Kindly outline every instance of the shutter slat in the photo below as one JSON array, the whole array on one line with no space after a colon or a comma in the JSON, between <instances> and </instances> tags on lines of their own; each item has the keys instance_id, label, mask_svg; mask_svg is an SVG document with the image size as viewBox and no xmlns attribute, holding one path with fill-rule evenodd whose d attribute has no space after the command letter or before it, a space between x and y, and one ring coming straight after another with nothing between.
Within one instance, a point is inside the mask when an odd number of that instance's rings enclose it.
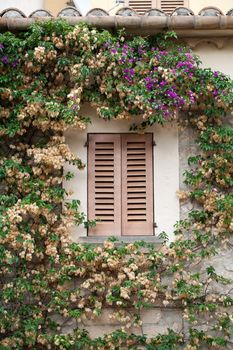
<instances>
[{"instance_id":1,"label":"shutter slat","mask_svg":"<svg viewBox=\"0 0 233 350\"><path fill-rule=\"evenodd\" d=\"M146 203L145 202L143 203L128 203L128 209L140 209L145 205L146 207Z\"/></svg>"},{"instance_id":2,"label":"shutter slat","mask_svg":"<svg viewBox=\"0 0 233 350\"><path fill-rule=\"evenodd\" d=\"M127 199L132 199L139 198L137 199L141 198L139 199L145 198L146 200L146 195L142 193L136 193L136 194L131 192L129 195L127 192Z\"/></svg>"},{"instance_id":3,"label":"shutter slat","mask_svg":"<svg viewBox=\"0 0 233 350\"><path fill-rule=\"evenodd\" d=\"M185 1L179 0L161 0L161 10L168 14L171 14L176 8L180 7L185 6Z\"/></svg>"},{"instance_id":4,"label":"shutter slat","mask_svg":"<svg viewBox=\"0 0 233 350\"><path fill-rule=\"evenodd\" d=\"M152 162L153 164L152 149L152 134L137 135L135 134L122 134L122 186L123 190L122 195L122 229L123 235L153 235L153 202L152 173L153 169ZM140 154L140 161L137 159Z\"/></svg>"},{"instance_id":5,"label":"shutter slat","mask_svg":"<svg viewBox=\"0 0 233 350\"><path fill-rule=\"evenodd\" d=\"M89 143L88 152L88 218L92 220L96 219L101 220L96 223L96 227L88 229L88 235L93 236L117 236L121 235L121 152L121 138L119 134L88 134L88 145Z\"/></svg>"},{"instance_id":6,"label":"shutter slat","mask_svg":"<svg viewBox=\"0 0 233 350\"><path fill-rule=\"evenodd\" d=\"M152 8L152 0L130 0L128 1L129 7L130 7L134 9L136 11L141 15L145 14L144 13Z\"/></svg>"}]
</instances>

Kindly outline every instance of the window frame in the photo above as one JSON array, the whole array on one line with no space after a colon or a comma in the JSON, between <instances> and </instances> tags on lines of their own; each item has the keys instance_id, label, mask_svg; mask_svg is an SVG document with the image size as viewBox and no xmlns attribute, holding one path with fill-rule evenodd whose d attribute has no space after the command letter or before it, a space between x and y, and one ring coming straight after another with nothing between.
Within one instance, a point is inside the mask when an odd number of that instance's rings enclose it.
<instances>
[{"instance_id":1,"label":"window frame","mask_svg":"<svg viewBox=\"0 0 233 350\"><path fill-rule=\"evenodd\" d=\"M154 156L154 219L156 223L154 236L122 236L117 239L126 243L141 240L152 243L158 243L160 232L166 232L171 243L175 239L174 232L174 223L180 220L181 215L179 199L176 193L179 188L182 175L179 170L183 153L180 153L180 145L179 130L177 124L165 123L163 126L157 123L148 128L148 131L153 133L153 138L157 144L153 146ZM72 152L78 156L87 165L87 133L101 133L105 132L112 133L129 133L132 122L141 123L141 117L137 116L130 120L105 120L98 117L95 111L87 103L82 110L82 115L91 117L92 121L85 130L79 131L75 128L71 127L64 132L66 141ZM66 163L64 167L64 172L72 172L74 175L71 179L63 181L63 185L67 192L65 201L69 202L73 200L80 200L80 212L87 214L87 166L82 170L77 169L76 165ZM70 228L71 239L80 243L102 244L108 237L95 237L87 236L87 225L76 225L72 224Z\"/></svg>"}]
</instances>

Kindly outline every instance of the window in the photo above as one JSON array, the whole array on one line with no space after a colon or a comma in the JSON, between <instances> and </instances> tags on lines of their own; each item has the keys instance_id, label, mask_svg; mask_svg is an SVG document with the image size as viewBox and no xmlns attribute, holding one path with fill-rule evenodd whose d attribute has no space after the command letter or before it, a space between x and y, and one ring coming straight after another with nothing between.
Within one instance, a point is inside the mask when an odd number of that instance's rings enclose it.
<instances>
[{"instance_id":1,"label":"window","mask_svg":"<svg viewBox=\"0 0 233 350\"><path fill-rule=\"evenodd\" d=\"M174 223L180 219L180 204L176 193L179 188L180 171L179 168L180 160L184 153L189 151L181 147L182 152L179 154L179 132L176 124L165 123L162 127L160 124L155 124L147 131L152 133L151 138L156 141L156 145L153 145L153 177L153 190L150 192L154 194L153 205L153 222L156 222L156 227L151 230L152 222L150 228L150 234L145 239L149 241L154 241L162 231L167 233L171 242L174 238ZM80 211L92 215L88 207L88 202L90 206L90 192L88 183L91 163L88 159L90 160L90 152L91 142L88 148L88 139L93 135L101 135L105 133L105 136L127 135L133 120L115 120L107 121L98 117L90 107L86 105L82 112L84 116L91 116L92 122L87 129L80 133L74 128L67 129L65 133L66 140L72 152L78 155L87 166L82 171L78 170L76 166L71 164L66 164L64 171L73 173L74 177L68 181L64 181L63 186L69 194L66 201L76 200L80 200ZM96 243L104 240L105 236L100 229L98 234L93 230L87 229L82 225L70 227L71 238L78 242L92 242ZM131 236L122 236L122 240L129 242L140 238L136 229ZM142 117L135 118L134 121L139 123ZM145 230L140 230L140 235L144 235ZM103 221L98 223L96 228L103 224ZM125 234L121 229L118 235ZM107 234L114 231L106 229ZM95 213L91 217L95 217ZM136 134L130 133L136 136ZM94 168L92 164L93 172Z\"/></svg>"},{"instance_id":2,"label":"window","mask_svg":"<svg viewBox=\"0 0 233 350\"><path fill-rule=\"evenodd\" d=\"M188 7L189 3L187 0L160 0L159 3L159 8L163 11L168 14L171 14L176 8L181 7Z\"/></svg>"},{"instance_id":3,"label":"window","mask_svg":"<svg viewBox=\"0 0 233 350\"><path fill-rule=\"evenodd\" d=\"M128 5L133 9L138 12L138 14L142 15L147 11L151 9L156 7L156 1L154 0L128 0Z\"/></svg>"},{"instance_id":4,"label":"window","mask_svg":"<svg viewBox=\"0 0 233 350\"><path fill-rule=\"evenodd\" d=\"M168 14L171 14L176 8L181 7L188 7L189 5L189 1L187 0L128 0L128 6L132 8L136 11L138 12L138 14L142 15L147 11L153 8L157 8L162 10L163 11Z\"/></svg>"},{"instance_id":5,"label":"window","mask_svg":"<svg viewBox=\"0 0 233 350\"><path fill-rule=\"evenodd\" d=\"M88 236L108 236L153 235L153 138L153 133L147 133L142 135L134 134L96 134L92 133L88 135L88 216L90 220L95 219L99 219L95 228L89 229Z\"/></svg>"}]
</instances>

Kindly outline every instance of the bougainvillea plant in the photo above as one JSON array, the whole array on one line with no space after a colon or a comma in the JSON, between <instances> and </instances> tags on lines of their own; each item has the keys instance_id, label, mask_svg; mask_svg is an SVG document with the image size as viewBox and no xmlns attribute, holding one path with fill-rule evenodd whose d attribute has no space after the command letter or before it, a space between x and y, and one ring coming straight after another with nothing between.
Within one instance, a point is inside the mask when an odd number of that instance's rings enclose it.
<instances>
[{"instance_id":1,"label":"bougainvillea plant","mask_svg":"<svg viewBox=\"0 0 233 350\"><path fill-rule=\"evenodd\" d=\"M0 182L0 349L43 349L183 349L187 350L228 348L231 340L233 316L231 312L233 298L229 280L217 274L208 259L217 253L223 243L230 249L230 240L233 229L233 197L231 191L233 180L233 130L223 122L227 112L231 112L233 104L232 80L222 73L201 68L199 60L190 49L174 42L172 33L150 38L135 37L129 40L121 33L115 35L83 25L70 27L64 20L35 25L26 32L18 34L6 33L0 35L0 153L1 157ZM175 228L176 240L169 245L165 243L158 247L140 242L132 244L116 244L113 239L99 247L71 242L69 236L69 226L89 223L85 214L79 211L79 201L65 202L66 193L62 185L63 180L72 178L72 173L63 173L62 168L67 161L81 169L85 166L76 154L71 153L63 136L64 129L73 126L80 130L85 129L91 120L80 114L80 105L85 102L95 107L101 119L132 119L132 128L141 132L156 122L163 123L176 120L183 125L192 125L196 133L200 153L189 158L190 170L185 173L185 180L188 190L179 194L181 200L191 200L195 206L187 218L177 223ZM141 327L140 313L143 308L156 307L162 308L174 307L183 313L184 326L179 332L169 329L163 334L152 337L133 335L131 327ZM98 319L105 307L113 309L111 316L122 324L122 328L115 332L92 340L82 325L83 319ZM71 320L77 325L65 335L62 327ZM141 116L141 125L133 125L136 114ZM199 327L204 317L209 326L204 328Z\"/></svg>"}]
</instances>

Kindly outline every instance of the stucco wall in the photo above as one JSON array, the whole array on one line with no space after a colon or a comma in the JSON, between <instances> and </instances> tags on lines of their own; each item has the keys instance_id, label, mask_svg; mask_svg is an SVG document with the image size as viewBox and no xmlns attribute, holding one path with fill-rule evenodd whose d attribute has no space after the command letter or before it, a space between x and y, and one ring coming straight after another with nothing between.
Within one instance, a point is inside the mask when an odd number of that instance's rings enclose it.
<instances>
[{"instance_id":1,"label":"stucco wall","mask_svg":"<svg viewBox=\"0 0 233 350\"><path fill-rule=\"evenodd\" d=\"M50 11L52 14L52 15L56 16L60 10L67 6L67 0L43 0L44 4L43 5L45 9Z\"/></svg>"},{"instance_id":2,"label":"stucco wall","mask_svg":"<svg viewBox=\"0 0 233 350\"><path fill-rule=\"evenodd\" d=\"M8 8L12 7L20 9L23 12L28 16L29 15L34 11L40 9L44 9L49 10L52 14L52 15L56 16L61 9L67 6L67 4L68 0L5 0L1 0L0 3L0 12L5 9Z\"/></svg>"},{"instance_id":3,"label":"stucco wall","mask_svg":"<svg viewBox=\"0 0 233 350\"><path fill-rule=\"evenodd\" d=\"M20 10L28 16L29 15L35 10L43 8L44 2L44 0L26 0L28 1L22 0L1 0L0 3L0 12L7 8L11 8L12 7L20 9Z\"/></svg>"},{"instance_id":4,"label":"stucco wall","mask_svg":"<svg viewBox=\"0 0 233 350\"><path fill-rule=\"evenodd\" d=\"M214 44L205 42L206 43L201 43L196 47L195 51L200 57L202 61L204 67L222 71L224 73L230 75L233 79L233 64L232 66L233 58L233 42L231 41L226 44L223 49L218 49Z\"/></svg>"},{"instance_id":5,"label":"stucco wall","mask_svg":"<svg viewBox=\"0 0 233 350\"><path fill-rule=\"evenodd\" d=\"M198 14L201 9L208 6L213 6L217 7L222 10L223 13L225 14L229 9L233 7L233 4L231 0L193 0L189 0L189 8L191 8L195 14Z\"/></svg>"}]
</instances>

